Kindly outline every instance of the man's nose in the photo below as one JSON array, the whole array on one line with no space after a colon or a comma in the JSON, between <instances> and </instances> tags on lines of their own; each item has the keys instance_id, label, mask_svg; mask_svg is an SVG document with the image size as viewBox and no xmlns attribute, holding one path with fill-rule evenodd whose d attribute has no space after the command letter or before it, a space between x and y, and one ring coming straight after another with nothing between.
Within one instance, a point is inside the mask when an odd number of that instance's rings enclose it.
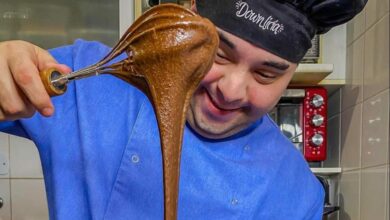
<instances>
[{"instance_id":1,"label":"man's nose","mask_svg":"<svg viewBox=\"0 0 390 220\"><path fill-rule=\"evenodd\" d=\"M242 71L233 71L235 72L228 73L223 76L218 82L217 87L217 89L220 94L218 94L219 98L227 104L241 103L242 102L246 100L247 89L248 79L246 79L246 73Z\"/></svg>"}]
</instances>

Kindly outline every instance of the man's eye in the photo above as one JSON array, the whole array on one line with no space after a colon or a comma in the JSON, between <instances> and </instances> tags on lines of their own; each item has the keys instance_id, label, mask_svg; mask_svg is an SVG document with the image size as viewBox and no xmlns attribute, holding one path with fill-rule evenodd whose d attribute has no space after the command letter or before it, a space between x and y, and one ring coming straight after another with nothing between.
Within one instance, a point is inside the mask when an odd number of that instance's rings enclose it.
<instances>
[{"instance_id":1,"label":"man's eye","mask_svg":"<svg viewBox=\"0 0 390 220\"><path fill-rule=\"evenodd\" d=\"M230 63L228 62L230 62L228 58L223 54L218 52L216 55L215 61L220 64Z\"/></svg>"},{"instance_id":2,"label":"man's eye","mask_svg":"<svg viewBox=\"0 0 390 220\"><path fill-rule=\"evenodd\" d=\"M273 75L272 75L262 72L259 71L255 73L260 76L268 79L273 79L277 77Z\"/></svg>"},{"instance_id":3,"label":"man's eye","mask_svg":"<svg viewBox=\"0 0 390 220\"><path fill-rule=\"evenodd\" d=\"M255 78L259 83L264 84L269 84L273 82L274 82L277 77L274 75L266 73L260 71L256 71L255 74Z\"/></svg>"},{"instance_id":4,"label":"man's eye","mask_svg":"<svg viewBox=\"0 0 390 220\"><path fill-rule=\"evenodd\" d=\"M217 55L218 57L223 59L227 59L227 57L226 57L222 54L221 53L217 53Z\"/></svg>"}]
</instances>

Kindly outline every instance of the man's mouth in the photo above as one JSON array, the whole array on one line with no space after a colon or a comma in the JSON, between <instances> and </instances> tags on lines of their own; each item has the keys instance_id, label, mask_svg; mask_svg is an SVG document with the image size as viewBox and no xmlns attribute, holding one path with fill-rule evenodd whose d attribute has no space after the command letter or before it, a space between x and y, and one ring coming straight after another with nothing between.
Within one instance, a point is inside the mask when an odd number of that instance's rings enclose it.
<instances>
[{"instance_id":1,"label":"man's mouth","mask_svg":"<svg viewBox=\"0 0 390 220\"><path fill-rule=\"evenodd\" d=\"M225 108L221 106L218 102L214 100L207 90L205 90L205 94L207 109L209 112L215 116L226 116L231 115L238 112L239 108L231 109Z\"/></svg>"}]
</instances>

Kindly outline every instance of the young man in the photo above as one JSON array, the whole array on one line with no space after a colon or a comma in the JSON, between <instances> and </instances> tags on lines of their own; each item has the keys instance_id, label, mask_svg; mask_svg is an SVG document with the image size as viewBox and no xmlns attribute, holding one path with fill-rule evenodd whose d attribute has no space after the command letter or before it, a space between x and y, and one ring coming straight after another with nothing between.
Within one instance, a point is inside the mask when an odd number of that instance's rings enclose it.
<instances>
[{"instance_id":1,"label":"young man","mask_svg":"<svg viewBox=\"0 0 390 220\"><path fill-rule=\"evenodd\" d=\"M277 102L293 75L298 63L310 46L310 39L317 33L321 33L350 19L361 10L366 2L358 0L308 0L304 1L264 0L197 0L193 7L199 14L210 19L218 28L221 43L214 64L193 96L187 116L182 153L178 218L186 219L321 219L324 193L321 186L311 172L303 158L290 142L279 131L277 127L266 114ZM54 219L163 219L163 204L161 156L157 126L151 104L141 92L128 84L111 76L94 77L71 83L65 95L52 99L52 104L41 83L38 71L54 66L64 72L81 68L96 62L109 52L109 48L95 42L76 41L74 45L58 48L47 52L26 42L7 42L0 44L0 121L0 130L29 138L37 145L42 162L50 216ZM41 114L34 114L37 109Z\"/></svg>"}]
</instances>

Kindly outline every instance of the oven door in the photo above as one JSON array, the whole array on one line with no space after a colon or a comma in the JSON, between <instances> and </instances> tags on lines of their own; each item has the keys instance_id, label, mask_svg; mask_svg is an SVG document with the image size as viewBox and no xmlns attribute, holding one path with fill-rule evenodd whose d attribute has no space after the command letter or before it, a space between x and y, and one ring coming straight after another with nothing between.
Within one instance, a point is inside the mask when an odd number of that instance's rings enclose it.
<instances>
[{"instance_id":1,"label":"oven door","mask_svg":"<svg viewBox=\"0 0 390 220\"><path fill-rule=\"evenodd\" d=\"M273 110L270 114L279 127L282 133L295 145L297 149L303 153L303 143L302 108L302 104L288 103L279 103Z\"/></svg>"}]
</instances>

